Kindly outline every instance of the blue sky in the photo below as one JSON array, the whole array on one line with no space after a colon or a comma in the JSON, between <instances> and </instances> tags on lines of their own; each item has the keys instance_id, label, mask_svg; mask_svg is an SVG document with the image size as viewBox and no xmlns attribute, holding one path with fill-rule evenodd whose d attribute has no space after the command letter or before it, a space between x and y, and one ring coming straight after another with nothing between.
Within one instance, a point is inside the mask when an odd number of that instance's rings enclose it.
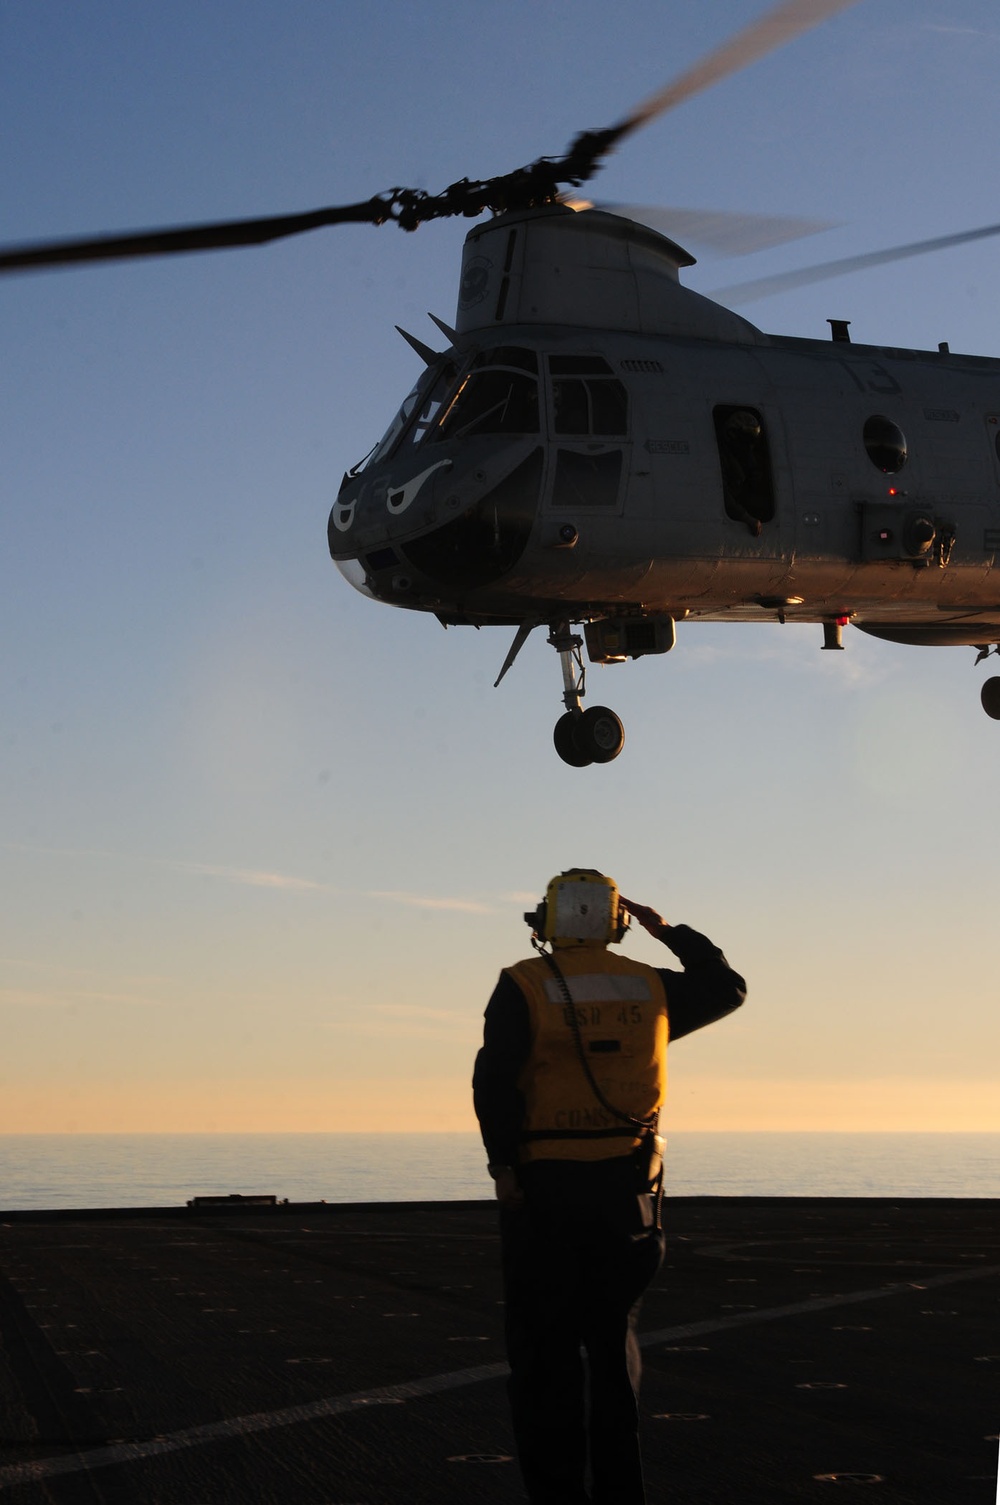
<instances>
[{"instance_id":1,"label":"blue sky","mask_svg":"<svg viewBox=\"0 0 1000 1505\"><path fill-rule=\"evenodd\" d=\"M603 866L635 897L711 933L752 984L744 1013L675 1051L671 1124L679 1128L1000 1128L995 968L998 730L981 712L972 650L901 649L847 632L845 654L820 654L818 628L688 626L670 657L591 672L590 692L623 715L629 742L616 764L569 771L550 747L561 687L556 658L538 633L496 691L509 632L456 630L367 602L346 587L326 556L325 520L342 472L375 442L419 369L394 323L434 341L425 311L453 318L463 225L444 222L415 233L346 226L260 249L6 279L2 304L2 909L0 1007L5 1017L0 1130L463 1128L482 1008L500 966L526 950L521 911L566 864ZM546 0L348 7L326 3L13 4L0 16L0 237L13 241L348 203L399 183L434 190L563 150L577 130L609 124L766 7ZM786 267L969 228L996 219L995 90L1000 24L987 0L867 0L632 137L594 186L608 200L814 216L840 225L809 242L734 262L705 258L684 277L700 290ZM860 341L1000 354L996 242L990 241L773 298L743 310L766 330L825 337L827 316L849 318ZM660 961L652 941L630 937L631 954Z\"/></svg>"}]
</instances>

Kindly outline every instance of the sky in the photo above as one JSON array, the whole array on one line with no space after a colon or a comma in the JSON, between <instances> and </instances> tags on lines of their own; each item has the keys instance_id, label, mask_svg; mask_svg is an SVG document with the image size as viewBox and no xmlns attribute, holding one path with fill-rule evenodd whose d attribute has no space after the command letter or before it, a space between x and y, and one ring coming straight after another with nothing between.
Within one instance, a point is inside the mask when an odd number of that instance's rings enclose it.
<instances>
[{"instance_id":1,"label":"sky","mask_svg":"<svg viewBox=\"0 0 1000 1505\"><path fill-rule=\"evenodd\" d=\"M616 763L574 771L550 744L562 689L557 658L537 632L496 691L508 629L454 629L362 599L330 564L324 527L342 472L371 448L420 370L395 323L434 343L428 311L453 319L464 224L444 221L418 230L343 226L264 248L7 278L0 290L0 740L0 1132L465 1130L475 1128L468 1085L484 1007L500 968L529 952L522 914L567 865L602 868L632 897L711 935L750 983L743 1010L673 1049L666 1130L1000 1130L1000 1033L995 958L1000 728L982 714L974 650L896 648L847 629L844 654L821 653L818 627L687 625L670 656L590 671L589 694L619 711L629 740ZM435 0L350 7L325 0L7 2L0 13L0 240L11 242L345 204L398 184L435 190L561 152L580 129L609 125L766 8L760 1ZM839 16L634 135L593 186L606 200L813 217L838 225L817 238L734 262L705 256L683 278L698 289L996 221L996 91L1000 29L991 0L862 0ZM776 296L740 310L767 331L823 338L837 316L865 343L1000 354L995 240ZM664 966L671 956L641 932L625 940L626 954Z\"/></svg>"}]
</instances>

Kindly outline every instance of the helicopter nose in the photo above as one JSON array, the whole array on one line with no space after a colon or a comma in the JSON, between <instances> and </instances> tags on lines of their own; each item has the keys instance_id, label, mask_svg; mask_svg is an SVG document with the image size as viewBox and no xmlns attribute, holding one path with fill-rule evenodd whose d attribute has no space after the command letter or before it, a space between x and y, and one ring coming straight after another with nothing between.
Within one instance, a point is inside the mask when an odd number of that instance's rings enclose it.
<instances>
[{"instance_id":1,"label":"helicopter nose","mask_svg":"<svg viewBox=\"0 0 1000 1505\"><path fill-rule=\"evenodd\" d=\"M338 570L353 588L371 599L377 599L367 582L367 576L366 569L358 558L341 558L333 560Z\"/></svg>"},{"instance_id":2,"label":"helicopter nose","mask_svg":"<svg viewBox=\"0 0 1000 1505\"><path fill-rule=\"evenodd\" d=\"M435 452L430 464L384 465L342 487L331 513L327 532L331 556L349 583L371 599L411 605L419 598L448 599L487 586L511 570L526 546L538 507L543 467L543 450L535 443L521 439L499 442L491 438L464 442L462 457Z\"/></svg>"}]
</instances>

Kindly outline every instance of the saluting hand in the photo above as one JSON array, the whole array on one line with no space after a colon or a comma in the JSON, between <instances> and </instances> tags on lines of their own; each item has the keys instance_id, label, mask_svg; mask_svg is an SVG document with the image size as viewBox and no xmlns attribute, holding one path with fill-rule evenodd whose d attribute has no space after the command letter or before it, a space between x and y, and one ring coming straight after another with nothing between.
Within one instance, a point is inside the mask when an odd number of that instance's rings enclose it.
<instances>
[{"instance_id":1,"label":"saluting hand","mask_svg":"<svg viewBox=\"0 0 1000 1505\"><path fill-rule=\"evenodd\" d=\"M620 902L624 907L646 931L657 939L662 939L664 931L669 930L670 926L657 911L648 906L634 903L620 894L619 898Z\"/></svg>"}]
</instances>

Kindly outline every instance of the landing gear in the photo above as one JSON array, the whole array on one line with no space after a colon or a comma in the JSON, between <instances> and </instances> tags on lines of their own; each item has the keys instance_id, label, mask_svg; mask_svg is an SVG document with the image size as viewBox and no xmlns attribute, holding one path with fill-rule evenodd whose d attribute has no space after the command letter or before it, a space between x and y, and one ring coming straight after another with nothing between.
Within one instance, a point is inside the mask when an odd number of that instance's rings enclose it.
<instances>
[{"instance_id":1,"label":"landing gear","mask_svg":"<svg viewBox=\"0 0 1000 1505\"><path fill-rule=\"evenodd\" d=\"M582 639L571 631L569 623L558 623L552 627L548 641L559 653L563 672L565 713L556 723L553 740L560 758L570 766L581 767L596 763L610 762L621 753L625 740L624 728L618 716L607 707L593 706L584 711L581 704L585 689L585 671L581 653Z\"/></svg>"},{"instance_id":2,"label":"landing gear","mask_svg":"<svg viewBox=\"0 0 1000 1505\"><path fill-rule=\"evenodd\" d=\"M608 762L618 756L624 746L625 736L623 724L615 713L606 707L596 706L584 711L567 711L556 723L553 739L558 755L570 766L579 767Z\"/></svg>"},{"instance_id":3,"label":"landing gear","mask_svg":"<svg viewBox=\"0 0 1000 1505\"><path fill-rule=\"evenodd\" d=\"M996 720L1000 720L1000 677L994 676L983 683L981 690L981 703L987 715ZM978 647L978 652L975 662L977 666L983 660L994 654L1000 655L1000 644L995 645L985 644Z\"/></svg>"},{"instance_id":4,"label":"landing gear","mask_svg":"<svg viewBox=\"0 0 1000 1505\"><path fill-rule=\"evenodd\" d=\"M564 762L574 767L582 767L590 765L594 760L582 747L577 745L575 731L582 718L582 713L568 711L556 722L553 734L553 740L557 753Z\"/></svg>"}]
</instances>

